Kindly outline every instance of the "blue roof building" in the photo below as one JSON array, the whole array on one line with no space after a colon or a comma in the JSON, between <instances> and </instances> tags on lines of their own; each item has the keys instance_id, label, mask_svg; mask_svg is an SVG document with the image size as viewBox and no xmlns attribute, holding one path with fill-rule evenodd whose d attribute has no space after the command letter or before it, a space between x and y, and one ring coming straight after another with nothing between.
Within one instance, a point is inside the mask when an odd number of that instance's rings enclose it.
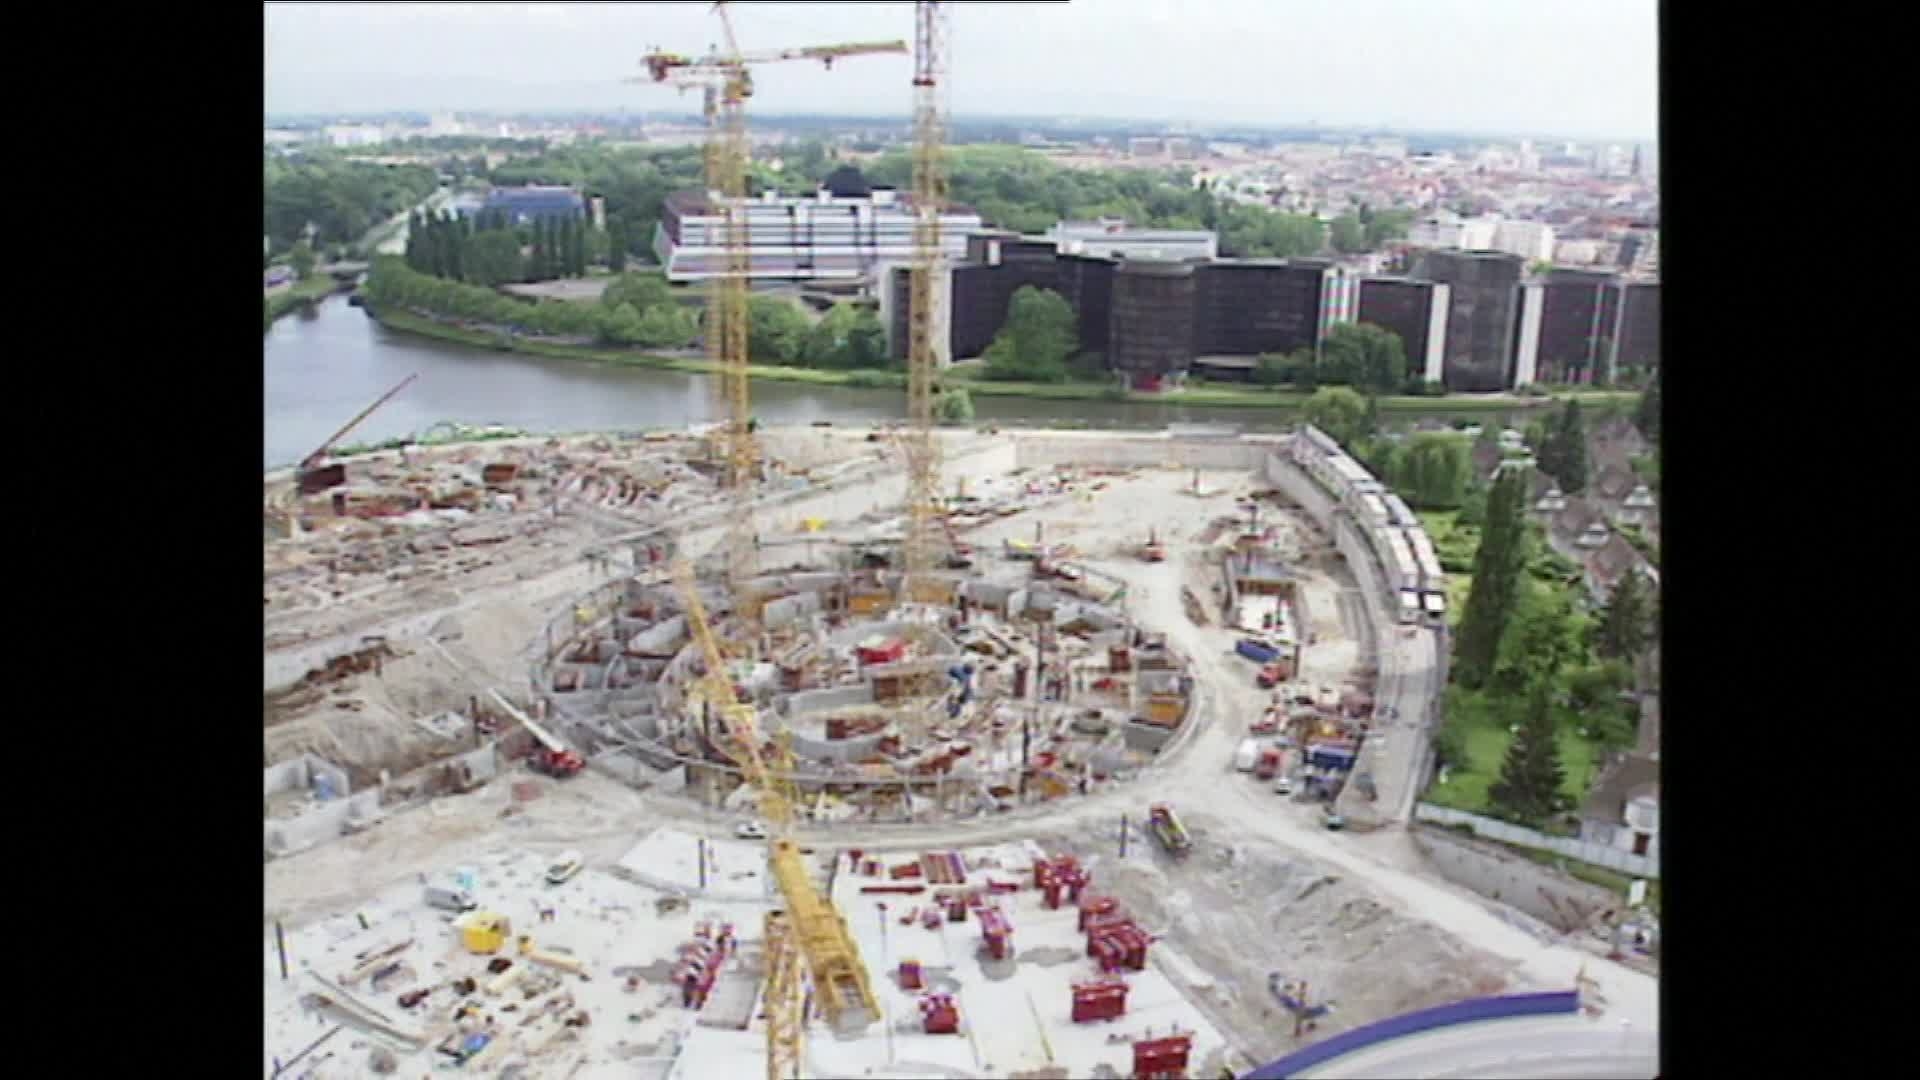
<instances>
[{"instance_id":1,"label":"blue roof building","mask_svg":"<svg viewBox=\"0 0 1920 1080\"><path fill-rule=\"evenodd\" d=\"M585 212L586 204L580 193L571 188L562 186L526 186L493 189L479 208L480 213L503 212L515 224L526 224L538 219L578 217Z\"/></svg>"}]
</instances>

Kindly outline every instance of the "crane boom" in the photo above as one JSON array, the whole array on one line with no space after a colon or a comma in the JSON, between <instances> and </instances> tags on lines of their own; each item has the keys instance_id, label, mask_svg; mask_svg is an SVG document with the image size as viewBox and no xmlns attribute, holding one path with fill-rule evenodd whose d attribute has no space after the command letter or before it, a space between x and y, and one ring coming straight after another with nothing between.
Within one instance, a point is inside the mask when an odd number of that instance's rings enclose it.
<instances>
[{"instance_id":1,"label":"crane boom","mask_svg":"<svg viewBox=\"0 0 1920 1080\"><path fill-rule=\"evenodd\" d=\"M674 574L683 600L688 628L707 667L690 694L723 720L716 746L740 767L744 780L759 792L761 815L768 827L770 869L785 901L799 954L805 957L815 987L830 1016L836 1021L850 1009L863 1007L871 1018L880 1013L865 967L842 915L814 886L792 832L796 799L792 785L793 759L785 732L773 739L771 755L759 729L755 707L739 701L728 668L697 591L690 562L677 561Z\"/></svg>"},{"instance_id":2,"label":"crane boom","mask_svg":"<svg viewBox=\"0 0 1920 1080\"><path fill-rule=\"evenodd\" d=\"M306 470L316 466L330 448L385 403L418 378L418 372L410 375L393 387L354 417L332 435L319 447L302 460L301 467Z\"/></svg>"}]
</instances>

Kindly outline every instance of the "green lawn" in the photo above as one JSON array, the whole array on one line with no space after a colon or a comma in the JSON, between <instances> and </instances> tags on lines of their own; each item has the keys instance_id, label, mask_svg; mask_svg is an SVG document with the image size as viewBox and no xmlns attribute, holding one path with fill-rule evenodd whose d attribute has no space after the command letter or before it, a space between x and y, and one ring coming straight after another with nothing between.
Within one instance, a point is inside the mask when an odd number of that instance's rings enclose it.
<instances>
[{"instance_id":1,"label":"green lawn","mask_svg":"<svg viewBox=\"0 0 1920 1080\"><path fill-rule=\"evenodd\" d=\"M1469 764L1449 766L1445 782L1436 782L1425 795L1425 801L1468 812L1485 814L1488 810L1487 788L1497 780L1512 735L1484 693L1461 693L1450 708L1447 723L1460 725ZM1578 734L1578 715L1571 710L1556 708L1560 757L1566 774L1560 791L1575 804L1585 799L1597 755L1593 744Z\"/></svg>"},{"instance_id":2,"label":"green lawn","mask_svg":"<svg viewBox=\"0 0 1920 1080\"><path fill-rule=\"evenodd\" d=\"M341 286L329 275L316 273L313 277L296 283L289 288L267 299L269 313L274 321L309 301L318 300L337 290Z\"/></svg>"}]
</instances>

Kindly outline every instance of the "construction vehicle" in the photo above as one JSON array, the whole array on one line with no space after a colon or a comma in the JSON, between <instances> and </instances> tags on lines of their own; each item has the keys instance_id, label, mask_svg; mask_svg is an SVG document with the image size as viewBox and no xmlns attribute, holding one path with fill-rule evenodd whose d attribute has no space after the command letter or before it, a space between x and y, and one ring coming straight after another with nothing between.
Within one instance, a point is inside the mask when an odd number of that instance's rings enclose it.
<instances>
[{"instance_id":1,"label":"construction vehicle","mask_svg":"<svg viewBox=\"0 0 1920 1080\"><path fill-rule=\"evenodd\" d=\"M792 836L797 796L792 788L793 762L790 732L778 732L771 741L761 734L754 705L741 702L696 587L691 563L678 559L674 569L691 638L697 643L706 669L690 688L686 705L694 713L709 709L718 720L713 736L715 746L739 767L744 781L759 795L759 818L767 825L769 867L786 905L768 920L767 988L762 997L768 1020L768 1080L785 1080L798 1074L803 1045L808 974L813 997L836 1024L863 1010L869 1022L880 1017L879 1006L855 942L842 915L814 885L802 850Z\"/></svg>"},{"instance_id":2,"label":"construction vehicle","mask_svg":"<svg viewBox=\"0 0 1920 1080\"><path fill-rule=\"evenodd\" d=\"M1150 530L1149 539L1143 547L1140 555L1144 561L1151 563L1163 562L1166 557L1166 549L1159 539L1156 530Z\"/></svg>"},{"instance_id":3,"label":"construction vehicle","mask_svg":"<svg viewBox=\"0 0 1920 1080\"><path fill-rule=\"evenodd\" d=\"M1150 806L1148 827L1150 831L1168 854L1183 859L1190 851L1192 846L1190 837L1177 818L1171 805L1166 803L1155 803Z\"/></svg>"},{"instance_id":4,"label":"construction vehicle","mask_svg":"<svg viewBox=\"0 0 1920 1080\"><path fill-rule=\"evenodd\" d=\"M584 769L585 765L584 759L572 750L564 749L550 749L546 747L535 747L529 759L529 766L536 772L558 779L563 779L576 775Z\"/></svg>"},{"instance_id":5,"label":"construction vehicle","mask_svg":"<svg viewBox=\"0 0 1920 1080\"><path fill-rule=\"evenodd\" d=\"M302 494L313 494L344 483L344 467L339 465L323 466L327 452L345 436L367 419L371 414L419 377L415 372L393 387L346 423L317 448L302 459L296 471L298 491Z\"/></svg>"}]
</instances>

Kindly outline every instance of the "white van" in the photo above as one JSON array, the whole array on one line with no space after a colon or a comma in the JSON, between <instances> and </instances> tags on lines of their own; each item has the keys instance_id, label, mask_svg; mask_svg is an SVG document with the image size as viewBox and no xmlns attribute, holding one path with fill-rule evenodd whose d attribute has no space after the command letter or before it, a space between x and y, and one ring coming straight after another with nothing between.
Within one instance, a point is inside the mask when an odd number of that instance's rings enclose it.
<instances>
[{"instance_id":1,"label":"white van","mask_svg":"<svg viewBox=\"0 0 1920 1080\"><path fill-rule=\"evenodd\" d=\"M426 887L424 895L425 902L431 907L452 912L462 913L476 909L478 905L470 893L456 885L450 884L433 884Z\"/></svg>"},{"instance_id":2,"label":"white van","mask_svg":"<svg viewBox=\"0 0 1920 1080\"><path fill-rule=\"evenodd\" d=\"M1259 744L1257 740L1247 739L1240 744L1236 752L1234 760L1234 766L1236 770L1244 772L1253 771L1259 755Z\"/></svg>"},{"instance_id":3,"label":"white van","mask_svg":"<svg viewBox=\"0 0 1920 1080\"><path fill-rule=\"evenodd\" d=\"M579 851L566 851L556 858L546 872L546 880L549 884L556 885L562 884L578 874L584 867L584 857Z\"/></svg>"}]
</instances>

